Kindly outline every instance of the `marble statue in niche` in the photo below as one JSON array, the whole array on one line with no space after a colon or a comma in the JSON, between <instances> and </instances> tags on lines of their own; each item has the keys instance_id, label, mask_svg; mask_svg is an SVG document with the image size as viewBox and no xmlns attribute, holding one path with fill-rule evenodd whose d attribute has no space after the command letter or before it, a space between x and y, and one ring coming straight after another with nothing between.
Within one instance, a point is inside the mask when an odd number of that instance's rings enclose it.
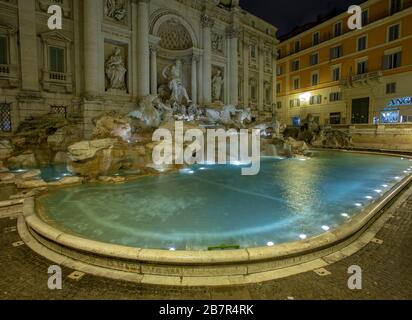
<instances>
[{"instance_id":1,"label":"marble statue in niche","mask_svg":"<svg viewBox=\"0 0 412 320\"><path fill-rule=\"evenodd\" d=\"M113 19L117 21L124 21L127 15L127 1L125 0L105 0L105 3L104 12L106 16Z\"/></svg>"},{"instance_id":2,"label":"marble statue in niche","mask_svg":"<svg viewBox=\"0 0 412 320\"><path fill-rule=\"evenodd\" d=\"M170 101L177 104L181 106L183 105L187 106L191 101L189 97L186 89L183 85L181 74L182 65L180 60L177 60L175 64L167 67L163 70L163 77L169 81L168 83L170 92Z\"/></svg>"},{"instance_id":3,"label":"marble statue in niche","mask_svg":"<svg viewBox=\"0 0 412 320\"><path fill-rule=\"evenodd\" d=\"M125 76L127 72L121 53L120 47L115 47L111 56L107 60L105 64L105 73L107 81L106 89L109 90L109 89L126 90L126 83Z\"/></svg>"},{"instance_id":4,"label":"marble statue in niche","mask_svg":"<svg viewBox=\"0 0 412 320\"><path fill-rule=\"evenodd\" d=\"M218 69L215 74L212 80L212 95L213 101L222 101L222 90L224 82L224 80L222 75L222 71Z\"/></svg>"},{"instance_id":5,"label":"marble statue in niche","mask_svg":"<svg viewBox=\"0 0 412 320\"><path fill-rule=\"evenodd\" d=\"M223 54L224 52L224 39L223 35L217 33L213 33L212 38L212 49L216 52Z\"/></svg>"}]
</instances>

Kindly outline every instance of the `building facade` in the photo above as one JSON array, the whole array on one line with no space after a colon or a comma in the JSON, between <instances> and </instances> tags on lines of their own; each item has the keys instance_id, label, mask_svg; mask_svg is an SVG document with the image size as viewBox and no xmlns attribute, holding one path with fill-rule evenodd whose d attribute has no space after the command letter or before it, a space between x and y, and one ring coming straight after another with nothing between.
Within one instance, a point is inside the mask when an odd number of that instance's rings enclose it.
<instances>
[{"instance_id":1,"label":"building facade","mask_svg":"<svg viewBox=\"0 0 412 320\"><path fill-rule=\"evenodd\" d=\"M347 23L350 15L345 13L309 27L304 30L286 38L279 44L279 57L277 69L278 81L276 90L278 94L277 105L279 113L285 123L297 126L309 113L321 124L331 125L407 123L412 121L412 0L369 0L360 5L362 9L362 30L350 30Z\"/></svg>"},{"instance_id":2,"label":"building facade","mask_svg":"<svg viewBox=\"0 0 412 320\"><path fill-rule=\"evenodd\" d=\"M237 0L70 0L0 0L0 114L2 135L12 134L26 117L54 112L66 116L70 113L80 114L86 136L91 132L92 119L106 111L113 110L127 112L133 109L141 98L151 94L159 94L168 89L168 80L177 73L191 101L203 106L215 104L232 104L241 107L251 107L255 117L271 115L276 96L275 92L277 47L276 28L241 9ZM63 9L62 29L49 30L47 22L51 15L47 12L50 5L57 5Z\"/></svg>"}]
</instances>

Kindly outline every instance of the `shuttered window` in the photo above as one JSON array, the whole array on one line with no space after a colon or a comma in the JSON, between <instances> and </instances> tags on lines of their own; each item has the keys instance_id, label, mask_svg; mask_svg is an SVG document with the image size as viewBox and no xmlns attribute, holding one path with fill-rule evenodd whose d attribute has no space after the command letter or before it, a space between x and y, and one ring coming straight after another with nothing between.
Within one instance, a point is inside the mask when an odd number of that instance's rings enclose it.
<instances>
[{"instance_id":1,"label":"shuttered window","mask_svg":"<svg viewBox=\"0 0 412 320\"><path fill-rule=\"evenodd\" d=\"M50 71L53 72L64 73L65 71L65 60L64 58L65 54L65 50L62 48L49 46L49 57Z\"/></svg>"},{"instance_id":2,"label":"shuttered window","mask_svg":"<svg viewBox=\"0 0 412 320\"><path fill-rule=\"evenodd\" d=\"M7 53L7 38L4 36L0 36L0 64L8 64Z\"/></svg>"},{"instance_id":3,"label":"shuttered window","mask_svg":"<svg viewBox=\"0 0 412 320\"><path fill-rule=\"evenodd\" d=\"M393 69L397 68L401 66L402 54L402 52L397 52L397 53L386 55L384 56L383 67L384 70Z\"/></svg>"}]
</instances>

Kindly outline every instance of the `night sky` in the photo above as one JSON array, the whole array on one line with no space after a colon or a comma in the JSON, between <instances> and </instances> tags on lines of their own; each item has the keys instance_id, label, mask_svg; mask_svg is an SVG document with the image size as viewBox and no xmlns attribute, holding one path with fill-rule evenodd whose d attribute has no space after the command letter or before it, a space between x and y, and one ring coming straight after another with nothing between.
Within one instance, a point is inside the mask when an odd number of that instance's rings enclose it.
<instances>
[{"instance_id":1,"label":"night sky","mask_svg":"<svg viewBox=\"0 0 412 320\"><path fill-rule=\"evenodd\" d=\"M240 0L240 6L244 9L276 26L279 30L277 35L280 37L292 31L296 26L300 26L317 20L318 15L325 16L335 7L339 10L346 10L350 5L362 3L365 0Z\"/></svg>"}]
</instances>

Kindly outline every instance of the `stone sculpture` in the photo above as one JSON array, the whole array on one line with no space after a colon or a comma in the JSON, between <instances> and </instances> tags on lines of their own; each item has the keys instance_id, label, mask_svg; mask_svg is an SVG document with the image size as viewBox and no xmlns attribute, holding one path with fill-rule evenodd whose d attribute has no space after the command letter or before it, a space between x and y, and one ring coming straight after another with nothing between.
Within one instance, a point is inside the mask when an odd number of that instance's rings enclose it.
<instances>
[{"instance_id":1,"label":"stone sculpture","mask_svg":"<svg viewBox=\"0 0 412 320\"><path fill-rule=\"evenodd\" d=\"M107 89L111 89L126 90L126 84L125 77L127 70L125 67L122 56L121 57L121 52L120 48L116 47L113 51L113 53L106 62L105 66L105 70L107 81Z\"/></svg>"},{"instance_id":2,"label":"stone sculpture","mask_svg":"<svg viewBox=\"0 0 412 320\"><path fill-rule=\"evenodd\" d=\"M177 103L178 105L182 105L187 106L191 101L189 97L186 89L183 85L181 74L181 61L177 59L176 64L166 67L163 72L163 76L169 81L170 99L171 103Z\"/></svg>"},{"instance_id":3,"label":"stone sculpture","mask_svg":"<svg viewBox=\"0 0 412 320\"><path fill-rule=\"evenodd\" d=\"M224 81L222 74L220 70L218 70L212 80L212 97L214 101L221 101L222 89Z\"/></svg>"},{"instance_id":4,"label":"stone sculpture","mask_svg":"<svg viewBox=\"0 0 412 320\"><path fill-rule=\"evenodd\" d=\"M105 3L104 11L106 16L113 19L117 21L122 21L126 18L127 14L127 6L125 0L106 0Z\"/></svg>"}]
</instances>

